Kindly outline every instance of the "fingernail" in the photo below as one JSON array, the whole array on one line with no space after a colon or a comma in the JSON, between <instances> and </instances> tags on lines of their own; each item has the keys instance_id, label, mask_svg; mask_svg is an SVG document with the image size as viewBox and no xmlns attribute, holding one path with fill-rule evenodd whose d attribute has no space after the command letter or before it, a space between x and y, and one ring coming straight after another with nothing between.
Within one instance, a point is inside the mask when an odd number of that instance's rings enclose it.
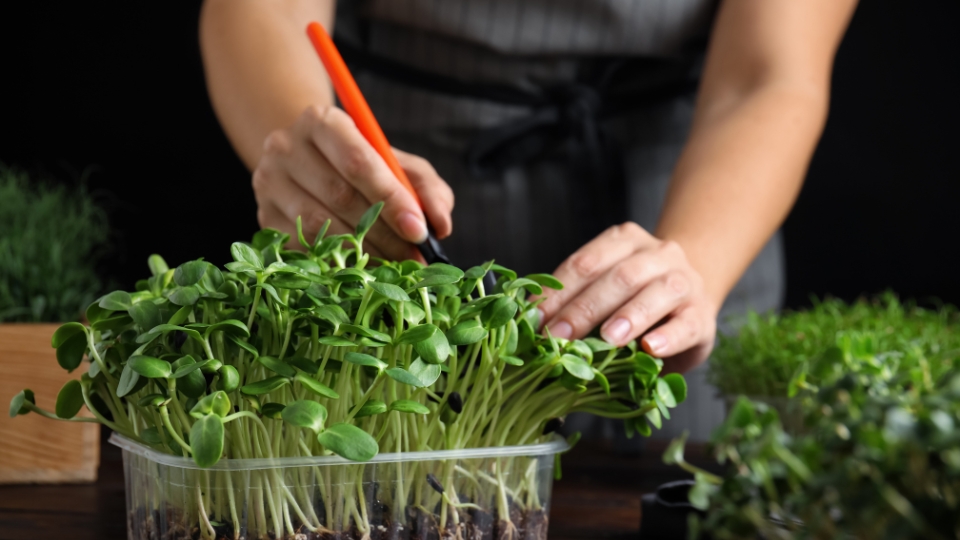
<instances>
[{"instance_id":1,"label":"fingernail","mask_svg":"<svg viewBox=\"0 0 960 540\"><path fill-rule=\"evenodd\" d=\"M649 334L642 339L647 345L653 354L659 354L666 346L666 339L662 336L658 334Z\"/></svg>"},{"instance_id":2,"label":"fingernail","mask_svg":"<svg viewBox=\"0 0 960 540\"><path fill-rule=\"evenodd\" d=\"M427 239L427 229L425 223L419 218L411 212L403 212L398 217L398 224L405 238L415 243L421 243Z\"/></svg>"},{"instance_id":3,"label":"fingernail","mask_svg":"<svg viewBox=\"0 0 960 540\"><path fill-rule=\"evenodd\" d=\"M538 328L543 324L545 315L544 313L541 309L537 308L536 310L537 314L536 327Z\"/></svg>"},{"instance_id":4,"label":"fingernail","mask_svg":"<svg viewBox=\"0 0 960 540\"><path fill-rule=\"evenodd\" d=\"M572 326L566 322L562 321L557 323L549 328L551 334L555 337L566 339L570 338L572 334Z\"/></svg>"},{"instance_id":5,"label":"fingernail","mask_svg":"<svg viewBox=\"0 0 960 540\"><path fill-rule=\"evenodd\" d=\"M618 345L623 342L631 328L631 324L626 318L618 318L607 324L601 329L601 333L604 339L609 343L613 345Z\"/></svg>"}]
</instances>

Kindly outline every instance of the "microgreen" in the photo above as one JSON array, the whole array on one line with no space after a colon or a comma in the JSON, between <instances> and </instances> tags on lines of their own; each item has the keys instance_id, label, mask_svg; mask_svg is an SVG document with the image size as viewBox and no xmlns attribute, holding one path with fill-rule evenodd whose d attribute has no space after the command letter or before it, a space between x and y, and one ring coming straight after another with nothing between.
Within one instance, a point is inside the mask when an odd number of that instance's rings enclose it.
<instances>
[{"instance_id":1,"label":"microgreen","mask_svg":"<svg viewBox=\"0 0 960 540\"><path fill-rule=\"evenodd\" d=\"M700 527L714 538L835 538L906 539L955 538L960 526L960 355L949 327L955 323L955 309L946 307L936 312L903 307L888 295L882 304L845 306L831 302L835 319L825 326L831 337L817 337L820 349L812 348L795 359L798 368L783 387L789 387L790 403L800 412L802 428L788 434L775 407L740 396L712 438L713 453L727 471L720 479L683 462L683 439L674 441L664 455L664 462L677 464L696 474L697 486L690 494L690 503L708 512ZM809 315L793 314L794 321L824 320L826 306L820 305ZM747 342L775 331L755 328L747 333Z\"/></svg>"},{"instance_id":2,"label":"microgreen","mask_svg":"<svg viewBox=\"0 0 960 540\"><path fill-rule=\"evenodd\" d=\"M78 320L84 309L101 290L103 281L95 270L98 260L103 253L109 237L106 216L86 187L70 188L29 177L26 173L0 164L0 322L58 322Z\"/></svg>"},{"instance_id":3,"label":"microgreen","mask_svg":"<svg viewBox=\"0 0 960 540\"><path fill-rule=\"evenodd\" d=\"M535 306L527 296L563 286L550 275L523 277L492 262L465 272L451 265L371 260L361 244L383 205L377 204L362 218L355 235L319 236L310 244L299 227L297 238L306 251L287 251L288 235L268 229L258 232L251 243L233 243L230 250L233 260L222 270L200 259L171 268L159 255L149 257L151 277L138 283L136 291L116 291L95 300L87 310L89 328L73 322L59 329L52 340L62 367L76 369L85 355L90 363L80 381L65 386L56 411L73 421L81 401L99 421L130 439L168 453L189 456L202 468L226 459L337 455L356 462L371 460L381 450L400 452L520 445L545 441L570 412L582 411L626 420L632 432L651 433L650 411L663 412L684 400L687 388L679 376L660 377L662 362L630 347L615 348L598 339L568 340L540 335ZM292 494L255 511L280 517L273 524L282 529L299 510ZM12 415L40 410L21 392L11 405ZM483 478L499 485L499 515L508 515L506 488L497 479ZM480 284L488 269L500 276L495 291L486 291ZM449 483L441 507L456 503ZM219 509L235 504L214 491ZM339 494L339 505L361 494ZM263 482L283 482L266 473ZM362 479L362 464L353 472Z\"/></svg>"}]
</instances>

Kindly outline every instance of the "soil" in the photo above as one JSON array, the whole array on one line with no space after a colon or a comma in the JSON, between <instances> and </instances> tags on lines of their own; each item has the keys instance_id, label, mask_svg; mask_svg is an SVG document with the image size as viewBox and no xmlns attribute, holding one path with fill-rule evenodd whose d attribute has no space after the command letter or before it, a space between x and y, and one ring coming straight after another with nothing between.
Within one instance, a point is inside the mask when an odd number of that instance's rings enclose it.
<instances>
[{"instance_id":1,"label":"soil","mask_svg":"<svg viewBox=\"0 0 960 540\"><path fill-rule=\"evenodd\" d=\"M510 520L501 520L497 514L471 509L460 512L461 523L449 523L441 529L438 515L416 509L408 508L406 521L402 524L391 520L389 509L383 505L375 505L372 510L371 531L368 540L546 540L549 518L543 510L526 511L513 504L510 509ZM199 523L187 524L181 510L169 507L164 510L154 510L148 513L142 506L128 515L128 529L133 540L201 540ZM260 536L250 535L243 529L238 537L242 540L364 540L364 535L354 527L347 531L310 532L295 522L296 534L284 536L279 539L271 532ZM233 524L214 526L217 540L234 540Z\"/></svg>"}]
</instances>

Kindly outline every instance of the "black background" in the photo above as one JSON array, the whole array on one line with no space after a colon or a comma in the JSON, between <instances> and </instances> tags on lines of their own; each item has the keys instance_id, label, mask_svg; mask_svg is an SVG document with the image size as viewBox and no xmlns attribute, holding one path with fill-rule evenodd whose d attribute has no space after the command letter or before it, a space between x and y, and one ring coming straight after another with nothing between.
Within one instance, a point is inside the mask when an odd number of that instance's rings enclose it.
<instances>
[{"instance_id":1,"label":"black background","mask_svg":"<svg viewBox=\"0 0 960 540\"><path fill-rule=\"evenodd\" d=\"M87 170L89 183L108 205L116 235L104 269L126 288L147 272L146 257L157 250L172 264L203 256L216 263L225 262L230 241L247 239L257 227L249 177L222 134L207 100L197 42L198 2L141 3L99 2L2 2L0 18L0 162L74 182ZM960 196L960 159L958 152L960 53L960 4L954 0L865 0L859 8L836 63L831 117L796 208L785 225L788 271L788 306L802 306L812 294L847 298L891 288L908 297L960 302L956 209Z\"/></svg>"}]
</instances>

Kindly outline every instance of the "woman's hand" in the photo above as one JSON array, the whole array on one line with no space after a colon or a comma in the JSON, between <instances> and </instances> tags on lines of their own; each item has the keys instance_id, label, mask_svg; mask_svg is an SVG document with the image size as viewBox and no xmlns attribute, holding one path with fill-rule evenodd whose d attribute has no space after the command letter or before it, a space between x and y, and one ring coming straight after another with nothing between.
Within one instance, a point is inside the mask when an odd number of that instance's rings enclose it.
<instances>
[{"instance_id":1,"label":"woman's hand","mask_svg":"<svg viewBox=\"0 0 960 540\"><path fill-rule=\"evenodd\" d=\"M413 244L426 240L427 228L424 213L377 153L361 134L350 117L339 108L311 106L289 127L271 132L265 142L262 156L253 174L253 186L258 206L259 225L295 234L297 217L301 215L305 234L311 239L327 219L331 219L330 235L352 232L363 213L374 203L381 201L386 203L380 219L366 237L374 256L398 260L420 257ZM425 159L394 149L397 158L423 202L426 215L440 239L452 233L451 214L454 202L453 192Z\"/></svg>"},{"instance_id":2,"label":"woman's hand","mask_svg":"<svg viewBox=\"0 0 960 540\"><path fill-rule=\"evenodd\" d=\"M676 242L659 240L635 223L625 223L610 228L575 253L560 265L554 274L565 286L564 290L544 292L547 300L540 305L546 326L553 335L570 339L583 337L600 324L600 335L611 344L621 346L642 335L642 346L649 354L670 359L665 366L670 371L686 371L703 362L711 351L714 343L718 308L705 293L702 278L690 264L682 248Z\"/></svg>"}]
</instances>

